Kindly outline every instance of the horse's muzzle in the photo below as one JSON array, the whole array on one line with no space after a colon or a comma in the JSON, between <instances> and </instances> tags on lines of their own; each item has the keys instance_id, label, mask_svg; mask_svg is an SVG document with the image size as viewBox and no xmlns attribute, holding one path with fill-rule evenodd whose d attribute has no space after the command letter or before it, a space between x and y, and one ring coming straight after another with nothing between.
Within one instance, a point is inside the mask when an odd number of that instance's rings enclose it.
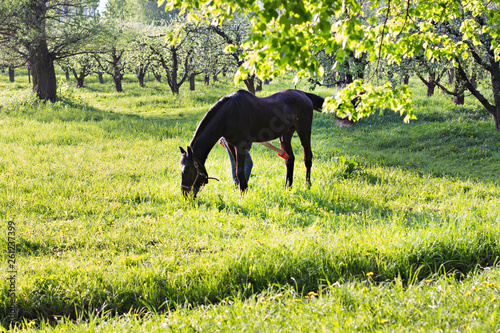
<instances>
[{"instance_id":1,"label":"horse's muzzle","mask_svg":"<svg viewBox=\"0 0 500 333\"><path fill-rule=\"evenodd\" d=\"M184 197L188 197L188 196L191 191L191 187L186 186L182 185L181 186L181 190Z\"/></svg>"}]
</instances>

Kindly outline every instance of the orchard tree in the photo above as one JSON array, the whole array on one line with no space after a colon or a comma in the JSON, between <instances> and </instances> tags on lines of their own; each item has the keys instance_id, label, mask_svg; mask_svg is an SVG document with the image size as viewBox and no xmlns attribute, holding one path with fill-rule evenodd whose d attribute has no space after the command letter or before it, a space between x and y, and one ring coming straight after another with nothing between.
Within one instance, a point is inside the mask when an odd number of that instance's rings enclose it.
<instances>
[{"instance_id":1,"label":"orchard tree","mask_svg":"<svg viewBox=\"0 0 500 333\"><path fill-rule=\"evenodd\" d=\"M448 71L448 64L442 63L438 61L429 61L422 53L417 56L413 58L412 64L413 70L416 75L427 88L427 97L433 96L435 91L436 86L440 83L441 80Z\"/></svg>"},{"instance_id":2,"label":"orchard tree","mask_svg":"<svg viewBox=\"0 0 500 333\"><path fill-rule=\"evenodd\" d=\"M199 69L199 73L205 73L205 84L209 84L211 76L215 82L218 74L229 67L236 68L230 57L224 51L226 44L221 36L213 31L212 27L206 24L199 27L194 43L196 44L194 50L195 51L193 59L197 69Z\"/></svg>"},{"instance_id":3,"label":"orchard tree","mask_svg":"<svg viewBox=\"0 0 500 333\"><path fill-rule=\"evenodd\" d=\"M98 53L97 52L94 58L96 62L99 70L111 76L113 79L115 86L115 90L118 92L123 92L122 82L125 72L126 64L125 60L124 55L127 50L114 39L110 45L102 46Z\"/></svg>"},{"instance_id":4,"label":"orchard tree","mask_svg":"<svg viewBox=\"0 0 500 333\"><path fill-rule=\"evenodd\" d=\"M15 68L21 67L22 66L22 62L18 59L15 53L11 50L7 48L0 45L0 69L2 69L2 71L6 68L8 69L9 79L10 83L15 81Z\"/></svg>"},{"instance_id":5,"label":"orchard tree","mask_svg":"<svg viewBox=\"0 0 500 333\"><path fill-rule=\"evenodd\" d=\"M239 82L255 75L261 78L273 78L283 71L295 70L297 77L304 76L309 72L322 76L324 71L315 55L324 49L327 54L335 52L336 59L340 64L351 53L358 58L366 54L370 55L369 61L374 61L379 54L378 50L383 43L381 36L382 26L376 19L385 15L367 16L386 2L374 1L372 6L367 5L363 6L357 0L335 1L330 0L280 1L265 0L254 2L239 0L234 1L210 0L199 0L195 2L185 2L180 0L162 1L158 3L166 3L166 9L179 8L189 12L193 18L211 17L212 25L217 26L230 20L236 15L249 18L250 31L241 44L242 54L240 58L244 59L235 76L235 81ZM401 113L407 112L407 119L413 117L408 88L404 86L396 90L389 84L378 87L360 80L356 80L339 92L336 98L327 98L327 108L343 117L348 115L353 121L374 112L376 107L389 107ZM361 99L356 108L350 102L356 98ZM240 45L233 44L229 51L235 51ZM362 22L367 19L369 24L365 27Z\"/></svg>"},{"instance_id":6,"label":"orchard tree","mask_svg":"<svg viewBox=\"0 0 500 333\"><path fill-rule=\"evenodd\" d=\"M85 78L93 73L95 69L95 64L94 57L90 54L82 54L68 57L58 62L60 67L67 73L72 73L77 82L77 88L83 87Z\"/></svg>"},{"instance_id":7,"label":"orchard tree","mask_svg":"<svg viewBox=\"0 0 500 333\"><path fill-rule=\"evenodd\" d=\"M194 63L196 45L195 40L198 36L200 28L200 24L185 24L182 17L178 17L178 19L172 22L167 26L158 27L155 36L152 36L153 40L149 45L155 60L163 69L166 75L167 82L172 93L179 94L180 88L197 69Z\"/></svg>"},{"instance_id":8,"label":"orchard tree","mask_svg":"<svg viewBox=\"0 0 500 333\"><path fill-rule=\"evenodd\" d=\"M54 61L76 54L84 52L98 26L95 11L99 0L1 0L0 5L0 45L8 48L14 52L18 61L21 61L29 66L33 79L33 89L40 99L55 101L57 96L57 88Z\"/></svg>"},{"instance_id":9,"label":"orchard tree","mask_svg":"<svg viewBox=\"0 0 500 333\"><path fill-rule=\"evenodd\" d=\"M452 61L454 65L456 78L483 106L493 117L496 130L500 132L500 1L444 1L440 0L433 3L416 2L416 7L409 3L406 7L407 24L402 17L393 17L390 22L391 29L399 29L402 33L402 38L389 40L385 47L398 51L390 54L393 59L409 56L408 52L423 51L426 58L432 62L441 59ZM489 94L479 90L475 84L474 71L469 70L471 59L485 71L490 74Z\"/></svg>"},{"instance_id":10,"label":"orchard tree","mask_svg":"<svg viewBox=\"0 0 500 333\"><path fill-rule=\"evenodd\" d=\"M226 50L231 57L236 68L239 68L245 64L245 48L248 47L248 41L251 28L251 23L247 16L236 13L233 17L227 20L220 22L216 19L212 20L211 28L220 36L221 36L226 44ZM256 88L255 84L256 78L256 73L253 72L241 77L248 91L255 94Z\"/></svg>"},{"instance_id":11,"label":"orchard tree","mask_svg":"<svg viewBox=\"0 0 500 333\"><path fill-rule=\"evenodd\" d=\"M95 54L95 60L100 71L111 76L115 85L115 89L118 93L123 91L122 80L124 76L127 65L127 58L126 54L132 51L134 42L136 36L134 24L128 23L133 20L134 12L133 7L130 0L110 0L107 5L105 13L101 23L103 27L100 36L100 42Z\"/></svg>"}]
</instances>

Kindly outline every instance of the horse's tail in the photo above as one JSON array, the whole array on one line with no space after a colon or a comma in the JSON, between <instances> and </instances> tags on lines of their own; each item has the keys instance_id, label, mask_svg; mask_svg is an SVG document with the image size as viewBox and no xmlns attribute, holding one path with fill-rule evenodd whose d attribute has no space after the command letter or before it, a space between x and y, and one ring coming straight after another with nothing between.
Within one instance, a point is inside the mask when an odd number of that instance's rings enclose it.
<instances>
[{"instance_id":1,"label":"horse's tail","mask_svg":"<svg viewBox=\"0 0 500 333\"><path fill-rule=\"evenodd\" d=\"M312 101L314 110L321 112L322 112L323 102L324 104L324 98L314 94L310 93L305 93L308 98Z\"/></svg>"}]
</instances>

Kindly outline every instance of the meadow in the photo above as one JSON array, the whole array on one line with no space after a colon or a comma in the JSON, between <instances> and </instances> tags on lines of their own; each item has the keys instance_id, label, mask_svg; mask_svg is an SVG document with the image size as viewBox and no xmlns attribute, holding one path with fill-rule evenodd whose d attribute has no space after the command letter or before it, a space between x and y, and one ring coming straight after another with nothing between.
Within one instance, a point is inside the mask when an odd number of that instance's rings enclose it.
<instances>
[{"instance_id":1,"label":"meadow","mask_svg":"<svg viewBox=\"0 0 500 333\"><path fill-rule=\"evenodd\" d=\"M143 88L131 77L125 77L123 94L114 92L110 79L102 86L91 76L83 89L59 76L59 100L54 103L37 102L29 91L26 73L19 72L14 83L9 83L7 74L0 74L0 211L2 220L0 282L0 330L59 332L75 331L88 332L221 332L248 331L269 332L436 331L499 332L500 250L500 138L488 113L468 95L464 106L455 106L449 97L439 92L429 99L419 81L411 80L417 119L405 124L400 116L387 109L352 126L340 126L330 114L315 113L312 138L313 160L311 188L306 187L300 140L292 140L296 157L294 188L284 190L285 168L282 158L256 143L251 150L254 165L248 191L242 195L232 182L226 150L216 144L206 162L208 174L221 180L209 182L195 200L185 200L180 191L179 146L186 147L205 112L221 97L239 88L221 79L207 87L199 82L194 93L182 86L180 96L172 96L166 85L149 79ZM260 96L291 87L290 81L282 77L265 86ZM16 249L12 254L8 230L15 231ZM327 97L333 90L319 87L314 93ZM10 272L15 271L15 291L11 287ZM9 267L10 254L15 258L15 267ZM309 90L304 81L296 88Z\"/></svg>"}]
</instances>

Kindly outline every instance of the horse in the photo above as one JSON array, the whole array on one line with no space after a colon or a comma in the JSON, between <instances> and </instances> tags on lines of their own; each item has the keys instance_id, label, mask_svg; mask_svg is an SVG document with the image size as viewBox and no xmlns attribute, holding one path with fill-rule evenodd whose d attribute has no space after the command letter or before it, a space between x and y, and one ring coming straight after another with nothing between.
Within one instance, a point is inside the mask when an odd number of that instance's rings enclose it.
<instances>
[{"instance_id":1,"label":"horse","mask_svg":"<svg viewBox=\"0 0 500 333\"><path fill-rule=\"evenodd\" d=\"M292 149L291 142L294 132L298 133L303 149L307 185L311 184L310 178L312 162L311 139L311 129L314 110L322 112L324 98L313 94L294 89L287 89L266 97L258 97L245 90L239 90L222 98L210 108L200 122L186 151L181 146L181 190L185 197L193 190L193 199L203 186L207 184L209 179L216 179L209 176L204 165L210 151L220 138L224 137L236 162L236 167L240 190L244 192L248 186L244 173L245 150L249 150L253 142L263 142L278 138L282 149L286 151L289 157L286 161L286 172L285 187L291 187L293 182L294 163L295 159Z\"/></svg>"}]
</instances>

